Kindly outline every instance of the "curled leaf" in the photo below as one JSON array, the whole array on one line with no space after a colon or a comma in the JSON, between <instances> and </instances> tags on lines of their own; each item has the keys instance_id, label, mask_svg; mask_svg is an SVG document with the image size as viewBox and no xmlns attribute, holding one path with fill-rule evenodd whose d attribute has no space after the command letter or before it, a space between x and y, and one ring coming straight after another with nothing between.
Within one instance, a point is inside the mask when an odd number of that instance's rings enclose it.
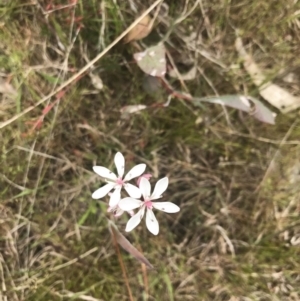
<instances>
[{"instance_id":1,"label":"curled leaf","mask_svg":"<svg viewBox=\"0 0 300 301\"><path fill-rule=\"evenodd\" d=\"M135 258L142 263L146 265L149 269L153 269L153 267L149 261L145 258L143 254L136 249L125 237L125 236L120 233L117 227L112 221L108 221L109 230L114 237L118 244L125 250L129 253Z\"/></svg>"},{"instance_id":2,"label":"curled leaf","mask_svg":"<svg viewBox=\"0 0 300 301\"><path fill-rule=\"evenodd\" d=\"M165 75L166 71L166 67L165 48L163 44L164 43L160 43L156 45L146 49L145 51L137 53L134 54L134 58L141 69L143 71L147 74L151 75L152 76L161 77Z\"/></svg>"},{"instance_id":3,"label":"curled leaf","mask_svg":"<svg viewBox=\"0 0 300 301\"><path fill-rule=\"evenodd\" d=\"M263 122L271 124L275 124L275 118L277 114L271 111L258 100L257 99L252 97L248 97L254 104L254 106L253 110L249 112L250 114L251 115L252 115L257 119Z\"/></svg>"},{"instance_id":4,"label":"curled leaf","mask_svg":"<svg viewBox=\"0 0 300 301\"><path fill-rule=\"evenodd\" d=\"M252 97L240 95L223 95L225 96L210 97L198 98L194 97L190 99L195 105L200 106L202 105L202 102L206 102L224 105L246 112L253 116L257 119L263 122L270 124L275 124L275 120L276 114L270 110L265 106L258 100Z\"/></svg>"},{"instance_id":5,"label":"curled leaf","mask_svg":"<svg viewBox=\"0 0 300 301\"><path fill-rule=\"evenodd\" d=\"M127 43L134 40L139 40L145 38L151 32L153 24L152 20L149 15L146 15L126 36L124 39L124 43Z\"/></svg>"}]
</instances>

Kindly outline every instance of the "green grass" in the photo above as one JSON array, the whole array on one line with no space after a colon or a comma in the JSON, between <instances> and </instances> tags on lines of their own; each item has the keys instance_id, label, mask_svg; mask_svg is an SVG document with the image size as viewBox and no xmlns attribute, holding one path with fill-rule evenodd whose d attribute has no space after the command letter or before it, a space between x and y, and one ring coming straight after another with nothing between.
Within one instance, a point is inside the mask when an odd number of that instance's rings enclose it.
<instances>
[{"instance_id":1,"label":"green grass","mask_svg":"<svg viewBox=\"0 0 300 301\"><path fill-rule=\"evenodd\" d=\"M148 171L154 174L154 180L168 175L171 184L164 198L181 206L181 212L175 215L156 214L160 224L160 233L156 238L148 232L144 223L126 237L142 252L156 268L144 274L141 264L121 250L134 300L231 300L281 300L299 300L299 271L299 185L292 178L291 168L299 163L299 145L280 143L299 116L297 112L278 116L274 126L264 124L243 113L227 108L229 125L220 106L205 103L201 109L175 99L168 108L154 107L127 118L120 118L120 108L133 104L155 104L158 100L144 91L142 86L143 74L133 62L134 45L119 43L95 65L94 73L100 76L104 84L103 90L97 92L88 75L72 84L60 101L45 117L41 129L32 130L32 125L40 116L47 103L0 130L1 161L0 176L0 279L4 296L9 300L129 300L122 272L107 225L106 199L100 202L91 199L91 193L103 183L91 170L95 164L113 168L113 156L119 150L125 155L127 168L141 162L148 162ZM203 7L197 6L190 16L174 26L166 45L180 71L184 72L190 66L184 61L196 62L205 76L198 75L194 80L185 82L191 94L201 97L217 94L244 93L259 97L258 91L242 66L234 47L235 29L239 29L247 49L267 75L297 95L299 83L287 84L277 73L294 72L298 59L296 50L300 45L295 14L298 8L292 1L256 1L244 1L202 1ZM99 36L103 25L99 1L78 1L74 16L82 18L83 27L67 56L70 39L72 8L58 10L45 17L37 5L15 0L0 5L0 72L10 76L19 96L10 101L0 122L8 119L40 100L86 64L85 56L91 61L99 52ZM109 45L136 17L126 1L106 1L104 44ZM197 32L201 42L196 48L208 52L215 60L210 60L190 48L184 40L184 34ZM169 17L172 22L181 16L185 2L164 1L170 5ZM165 24L159 23L145 40L147 44L168 32ZM299 141L300 126L296 123L287 140ZM127 220L125 215L116 222L122 234ZM262 184L263 179L274 157L274 165ZM148 5L135 1L140 12ZM172 80L175 88L182 89L178 80ZM39 1L44 10L50 1ZM72 40L79 23L74 22ZM69 71L61 69L66 61ZM195 1L189 1L188 11ZM203 11L207 20L202 23ZM0 95L0 106L5 104ZM56 1L55 5L67 3Z\"/></svg>"}]
</instances>

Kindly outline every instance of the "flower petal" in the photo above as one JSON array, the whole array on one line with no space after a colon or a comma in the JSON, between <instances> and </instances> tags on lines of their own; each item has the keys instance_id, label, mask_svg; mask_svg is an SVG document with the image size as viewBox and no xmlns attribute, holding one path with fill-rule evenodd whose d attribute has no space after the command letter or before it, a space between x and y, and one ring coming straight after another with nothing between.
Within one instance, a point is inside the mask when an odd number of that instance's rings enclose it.
<instances>
[{"instance_id":1,"label":"flower petal","mask_svg":"<svg viewBox=\"0 0 300 301\"><path fill-rule=\"evenodd\" d=\"M153 192L151 196L151 200L159 199L166 190L168 186L168 182L169 182L167 177L160 179L156 184Z\"/></svg>"},{"instance_id":2,"label":"flower petal","mask_svg":"<svg viewBox=\"0 0 300 301\"><path fill-rule=\"evenodd\" d=\"M119 202L121 198L121 190L122 186L117 186L112 194L111 193L109 204L110 207L115 207Z\"/></svg>"},{"instance_id":3,"label":"flower petal","mask_svg":"<svg viewBox=\"0 0 300 301\"><path fill-rule=\"evenodd\" d=\"M143 177L149 180L152 176L152 174L143 174L137 179L136 183L137 181L137 186L139 186L141 178L143 178Z\"/></svg>"},{"instance_id":4,"label":"flower petal","mask_svg":"<svg viewBox=\"0 0 300 301\"><path fill-rule=\"evenodd\" d=\"M143 196L145 201L149 199L150 198L151 190L151 186L149 181L145 178L141 178L140 185L139 187Z\"/></svg>"},{"instance_id":5,"label":"flower petal","mask_svg":"<svg viewBox=\"0 0 300 301\"><path fill-rule=\"evenodd\" d=\"M124 187L127 192L128 193L130 197L138 199L141 198L141 190L137 187L129 183L125 183L127 184L124 184Z\"/></svg>"},{"instance_id":6,"label":"flower petal","mask_svg":"<svg viewBox=\"0 0 300 301\"><path fill-rule=\"evenodd\" d=\"M127 223L125 231L128 232L129 232L135 228L141 221L141 220L143 217L145 209L145 206L143 206L136 214L131 217Z\"/></svg>"},{"instance_id":7,"label":"flower petal","mask_svg":"<svg viewBox=\"0 0 300 301\"><path fill-rule=\"evenodd\" d=\"M148 229L152 234L157 235L159 232L159 225L157 220L152 210L151 209L147 209L146 216L146 225Z\"/></svg>"},{"instance_id":8,"label":"flower petal","mask_svg":"<svg viewBox=\"0 0 300 301\"><path fill-rule=\"evenodd\" d=\"M124 179L124 181L128 181L134 178L139 176L144 172L146 168L146 164L139 164L135 166L126 174L126 175Z\"/></svg>"},{"instance_id":9,"label":"flower petal","mask_svg":"<svg viewBox=\"0 0 300 301\"><path fill-rule=\"evenodd\" d=\"M121 209L125 211L129 211L140 207L143 203L141 200L134 199L134 198L127 197L120 200L118 205Z\"/></svg>"},{"instance_id":10,"label":"flower petal","mask_svg":"<svg viewBox=\"0 0 300 301\"><path fill-rule=\"evenodd\" d=\"M107 184L102 187L98 189L92 194L92 198L95 199L99 199L103 197L109 193L113 188L116 185L113 183L109 183Z\"/></svg>"},{"instance_id":11,"label":"flower petal","mask_svg":"<svg viewBox=\"0 0 300 301\"><path fill-rule=\"evenodd\" d=\"M116 167L118 172L118 176L121 178L122 178L124 174L125 162L124 156L119 152L117 152L114 158L115 165Z\"/></svg>"},{"instance_id":12,"label":"flower petal","mask_svg":"<svg viewBox=\"0 0 300 301\"><path fill-rule=\"evenodd\" d=\"M152 202L152 206L156 209L169 213L175 213L180 211L180 208L176 205L170 202Z\"/></svg>"},{"instance_id":13,"label":"flower petal","mask_svg":"<svg viewBox=\"0 0 300 301\"><path fill-rule=\"evenodd\" d=\"M117 176L112 172L108 169L102 166L93 166L93 168L94 172L98 174L100 176L104 178L112 180L116 180L117 178Z\"/></svg>"}]
</instances>

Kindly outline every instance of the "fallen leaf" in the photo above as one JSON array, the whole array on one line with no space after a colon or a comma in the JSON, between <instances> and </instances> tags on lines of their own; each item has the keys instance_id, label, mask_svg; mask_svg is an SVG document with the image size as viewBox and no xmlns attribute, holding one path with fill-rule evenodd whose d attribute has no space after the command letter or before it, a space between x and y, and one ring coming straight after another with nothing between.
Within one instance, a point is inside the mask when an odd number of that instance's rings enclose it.
<instances>
[{"instance_id":1,"label":"fallen leaf","mask_svg":"<svg viewBox=\"0 0 300 301\"><path fill-rule=\"evenodd\" d=\"M149 261L145 258L143 254L136 249L125 237L125 236L120 233L117 227L112 221L108 221L108 223L109 229L112 234L116 240L119 245L125 250L129 253L135 258L139 261L146 265L148 268L153 269L153 267Z\"/></svg>"},{"instance_id":2,"label":"fallen leaf","mask_svg":"<svg viewBox=\"0 0 300 301\"><path fill-rule=\"evenodd\" d=\"M247 53L242 43L242 39L238 37L235 43L236 49L242 59L244 63L244 67L252 79L255 85L259 88L259 92L262 97L272 105L277 108L281 111L285 113L296 109L300 107L300 98L294 96L279 86L267 80L262 71L254 61L252 57Z\"/></svg>"},{"instance_id":3,"label":"fallen leaf","mask_svg":"<svg viewBox=\"0 0 300 301\"><path fill-rule=\"evenodd\" d=\"M247 98L243 96L235 95L223 95L225 96L209 97L198 98L194 97L192 99L193 103L197 105L203 103L201 102L206 102L218 104L228 106L242 111L249 112L251 107L251 105Z\"/></svg>"},{"instance_id":4,"label":"fallen leaf","mask_svg":"<svg viewBox=\"0 0 300 301\"><path fill-rule=\"evenodd\" d=\"M166 71L166 66L165 49L163 43L160 43L156 45L148 48L145 51L137 53L134 54L134 58L141 69L143 71L147 74L151 75L152 76L162 77L165 75Z\"/></svg>"},{"instance_id":5,"label":"fallen leaf","mask_svg":"<svg viewBox=\"0 0 300 301\"><path fill-rule=\"evenodd\" d=\"M210 97L198 98L192 97L191 101L198 106L202 106L202 102L206 102L224 105L246 112L253 116L257 119L263 122L270 124L275 124L275 120L276 114L270 110L259 101L255 98L249 96L237 95L223 95L225 96Z\"/></svg>"},{"instance_id":6,"label":"fallen leaf","mask_svg":"<svg viewBox=\"0 0 300 301\"><path fill-rule=\"evenodd\" d=\"M152 20L149 15L147 15L134 27L133 27L131 31L126 35L124 39L124 43L127 43L134 40L139 40L145 38L151 32L153 24Z\"/></svg>"},{"instance_id":7,"label":"fallen leaf","mask_svg":"<svg viewBox=\"0 0 300 301\"><path fill-rule=\"evenodd\" d=\"M98 90L102 90L103 88L103 83L101 79L98 75L91 72L90 74L89 72L89 76L91 79L92 85Z\"/></svg>"},{"instance_id":8,"label":"fallen leaf","mask_svg":"<svg viewBox=\"0 0 300 301\"><path fill-rule=\"evenodd\" d=\"M124 114L132 114L145 109L148 107L145 105L127 105L129 106L125 106L121 109L121 113Z\"/></svg>"},{"instance_id":9,"label":"fallen leaf","mask_svg":"<svg viewBox=\"0 0 300 301\"><path fill-rule=\"evenodd\" d=\"M13 87L11 84L4 80L0 78L0 93L5 95L9 97L15 97L17 96L17 92Z\"/></svg>"},{"instance_id":10,"label":"fallen leaf","mask_svg":"<svg viewBox=\"0 0 300 301\"><path fill-rule=\"evenodd\" d=\"M257 119L263 122L271 124L275 124L275 118L277 114L271 111L258 100L252 97L248 97L254 104L254 108L249 113L249 114L254 116Z\"/></svg>"}]
</instances>

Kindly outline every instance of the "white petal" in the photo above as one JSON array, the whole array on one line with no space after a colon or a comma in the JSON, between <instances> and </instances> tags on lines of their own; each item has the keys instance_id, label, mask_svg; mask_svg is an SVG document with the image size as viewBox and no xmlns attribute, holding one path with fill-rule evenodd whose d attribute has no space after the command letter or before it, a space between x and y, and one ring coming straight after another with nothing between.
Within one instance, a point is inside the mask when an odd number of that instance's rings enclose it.
<instances>
[{"instance_id":1,"label":"white petal","mask_svg":"<svg viewBox=\"0 0 300 301\"><path fill-rule=\"evenodd\" d=\"M118 205L121 209L125 211L129 211L140 207L143 203L141 200L134 199L134 198L127 197L120 200Z\"/></svg>"},{"instance_id":2,"label":"white petal","mask_svg":"<svg viewBox=\"0 0 300 301\"><path fill-rule=\"evenodd\" d=\"M130 197L138 199L141 198L141 190L137 187L129 183L126 183L124 186L125 190L126 190Z\"/></svg>"},{"instance_id":3,"label":"white petal","mask_svg":"<svg viewBox=\"0 0 300 301\"><path fill-rule=\"evenodd\" d=\"M97 190L92 194L92 198L95 199L99 199L103 197L109 193L113 188L116 185L113 183L109 183L105 185Z\"/></svg>"},{"instance_id":4,"label":"white petal","mask_svg":"<svg viewBox=\"0 0 300 301\"><path fill-rule=\"evenodd\" d=\"M122 186L117 186L113 193L111 194L109 204L110 207L114 207L114 206L118 205L119 202L121 198L121 190Z\"/></svg>"},{"instance_id":5,"label":"white petal","mask_svg":"<svg viewBox=\"0 0 300 301\"><path fill-rule=\"evenodd\" d=\"M152 202L153 207L159 210L169 213L175 213L181 210L180 209L177 205L176 205L170 202Z\"/></svg>"},{"instance_id":6,"label":"white petal","mask_svg":"<svg viewBox=\"0 0 300 301\"><path fill-rule=\"evenodd\" d=\"M118 176L121 178L122 178L124 174L125 162L124 156L119 152L117 152L114 158L115 165L116 167L118 172Z\"/></svg>"},{"instance_id":7,"label":"white petal","mask_svg":"<svg viewBox=\"0 0 300 301\"><path fill-rule=\"evenodd\" d=\"M144 198L144 200L146 200L150 198L151 188L150 182L147 179L142 177L140 182L140 186L139 187L141 191Z\"/></svg>"},{"instance_id":8,"label":"white petal","mask_svg":"<svg viewBox=\"0 0 300 301\"><path fill-rule=\"evenodd\" d=\"M134 211L132 210L126 212L131 216L135 215L134 214Z\"/></svg>"},{"instance_id":9,"label":"white petal","mask_svg":"<svg viewBox=\"0 0 300 301\"><path fill-rule=\"evenodd\" d=\"M104 167L100 166L93 166L93 168L94 172L98 174L100 176L104 178L112 180L116 180L117 178L117 176L112 172L108 169Z\"/></svg>"},{"instance_id":10,"label":"white petal","mask_svg":"<svg viewBox=\"0 0 300 301\"><path fill-rule=\"evenodd\" d=\"M159 225L157 220L152 210L151 209L147 209L146 216L146 225L148 229L152 234L157 235L159 232Z\"/></svg>"},{"instance_id":11,"label":"white petal","mask_svg":"<svg viewBox=\"0 0 300 301\"><path fill-rule=\"evenodd\" d=\"M124 179L124 181L128 181L139 176L144 172L146 168L146 164L139 164L135 166L134 166L126 175Z\"/></svg>"},{"instance_id":12,"label":"white petal","mask_svg":"<svg viewBox=\"0 0 300 301\"><path fill-rule=\"evenodd\" d=\"M143 217L145 209L145 206L143 206L136 214L131 217L127 223L125 231L128 232L129 232L135 228L141 221L141 220Z\"/></svg>"},{"instance_id":13,"label":"white petal","mask_svg":"<svg viewBox=\"0 0 300 301\"><path fill-rule=\"evenodd\" d=\"M160 179L156 184L153 192L151 196L151 200L159 199L166 190L168 186L168 178L166 177L161 179Z\"/></svg>"}]
</instances>

